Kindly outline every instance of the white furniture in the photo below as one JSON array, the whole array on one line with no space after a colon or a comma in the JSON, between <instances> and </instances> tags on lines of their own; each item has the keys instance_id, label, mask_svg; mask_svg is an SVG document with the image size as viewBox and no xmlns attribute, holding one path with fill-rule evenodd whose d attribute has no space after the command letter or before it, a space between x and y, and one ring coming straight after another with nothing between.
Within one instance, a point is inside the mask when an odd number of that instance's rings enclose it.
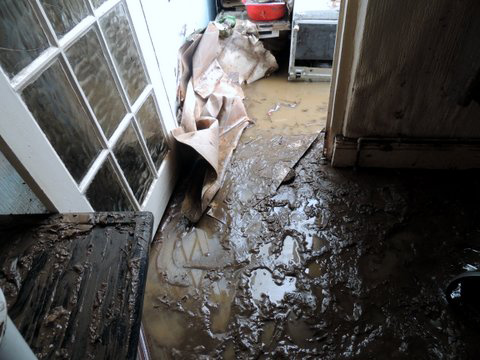
<instances>
[{"instance_id":1,"label":"white furniture","mask_svg":"<svg viewBox=\"0 0 480 360\"><path fill-rule=\"evenodd\" d=\"M339 11L339 1L323 0L295 0L292 24L291 46L289 68L289 80L318 81L330 81L331 77L331 65L332 65Z\"/></svg>"}]
</instances>

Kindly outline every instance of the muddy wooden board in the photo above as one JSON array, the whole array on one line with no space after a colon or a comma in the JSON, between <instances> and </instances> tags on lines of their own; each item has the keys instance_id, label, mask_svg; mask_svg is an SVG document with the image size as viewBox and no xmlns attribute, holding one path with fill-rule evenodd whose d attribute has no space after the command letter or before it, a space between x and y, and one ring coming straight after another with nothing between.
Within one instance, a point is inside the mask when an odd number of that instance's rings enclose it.
<instances>
[{"instance_id":1,"label":"muddy wooden board","mask_svg":"<svg viewBox=\"0 0 480 360\"><path fill-rule=\"evenodd\" d=\"M152 229L153 217L150 213L99 213L94 214L0 217L0 286L4 291L9 308L9 315L39 359L63 358L74 359L135 359L138 342L148 258L148 252Z\"/></svg>"}]
</instances>

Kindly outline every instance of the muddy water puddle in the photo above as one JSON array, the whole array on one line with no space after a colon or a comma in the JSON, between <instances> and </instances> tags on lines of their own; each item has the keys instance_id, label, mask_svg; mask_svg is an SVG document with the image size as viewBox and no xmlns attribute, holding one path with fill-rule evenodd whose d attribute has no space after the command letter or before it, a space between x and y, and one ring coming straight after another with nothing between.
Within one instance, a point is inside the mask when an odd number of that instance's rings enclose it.
<instances>
[{"instance_id":1,"label":"muddy water puddle","mask_svg":"<svg viewBox=\"0 0 480 360\"><path fill-rule=\"evenodd\" d=\"M259 302L268 298L268 301L277 304L281 302L286 294L294 292L296 289L296 277L287 276L280 280L275 280L270 269L266 268L261 268L253 271L250 276L250 281L249 285L251 296L254 301Z\"/></svg>"},{"instance_id":2,"label":"muddy water puddle","mask_svg":"<svg viewBox=\"0 0 480 360\"><path fill-rule=\"evenodd\" d=\"M281 120L281 114L299 109L286 107L272 113L283 126L269 133L270 120L267 114L272 102L267 99L254 110L266 116L258 119L257 126L248 129L235 153L223 187L213 202L211 210L194 226L181 217L182 187L178 189L163 220L152 251L145 298L143 319L153 359L337 359L341 358L446 359L474 359L480 352L480 337L476 331L466 327L449 309L443 297L443 291L450 278L465 270L480 267L480 195L467 190L479 188L480 173L421 173L390 171L357 171L333 169L321 163L322 144L301 125L291 134L292 124ZM293 95L284 101L297 101Z\"/></svg>"},{"instance_id":3,"label":"muddy water puddle","mask_svg":"<svg viewBox=\"0 0 480 360\"><path fill-rule=\"evenodd\" d=\"M326 82L311 83L286 81L287 73L279 72L268 78L263 79L245 87L244 91L246 97L245 102L248 114L257 125L246 132L245 137L252 136L251 131L269 131L279 134L289 135L294 134L308 134L317 133L325 129L330 88L330 83Z\"/></svg>"}]
</instances>

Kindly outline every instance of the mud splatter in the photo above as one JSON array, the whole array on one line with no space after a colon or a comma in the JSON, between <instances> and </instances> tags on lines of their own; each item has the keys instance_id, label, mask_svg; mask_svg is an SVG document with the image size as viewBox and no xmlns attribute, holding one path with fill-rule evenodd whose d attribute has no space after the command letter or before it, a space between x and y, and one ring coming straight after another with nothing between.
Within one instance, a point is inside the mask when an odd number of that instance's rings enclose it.
<instances>
[{"instance_id":1,"label":"mud splatter","mask_svg":"<svg viewBox=\"0 0 480 360\"><path fill-rule=\"evenodd\" d=\"M208 216L194 228L178 219L178 193L163 223L153 259L157 260L171 242L194 238L196 243L185 248L190 257L188 262L171 256L168 262L151 262L144 312L144 319L153 355L161 359L210 357L215 358L367 358L371 357L469 359L479 353L479 333L466 327L449 309L444 299L443 291L450 278L463 271L466 266L480 266L480 225L479 194L468 190L479 188L478 172L457 173L337 170L320 164L321 144L317 143L295 168L296 176L292 183L280 186L277 192L245 211L241 216L230 213L225 224ZM185 275L174 279L178 271ZM235 208L236 200L232 198L231 205Z\"/></svg>"},{"instance_id":2,"label":"mud splatter","mask_svg":"<svg viewBox=\"0 0 480 360\"><path fill-rule=\"evenodd\" d=\"M40 359L64 358L75 359L112 357L122 359L135 357L138 338L149 243L153 218L150 213L97 213L91 214L8 216L0 217L0 285L6 296L9 315L35 354Z\"/></svg>"},{"instance_id":3,"label":"mud splatter","mask_svg":"<svg viewBox=\"0 0 480 360\"><path fill-rule=\"evenodd\" d=\"M246 90L248 110L256 125L246 130L236 151L223 188L207 214L194 227L181 217L180 210L183 188L179 187L162 222L151 257L143 319L152 355L155 359L192 359L207 358L240 359L335 359L346 358L439 359L473 359L480 353L480 334L473 329L467 328L446 304L443 292L449 280L466 268L480 268L480 215L479 172L443 172L357 171L332 169L321 161L323 143L319 139L299 163L282 157L294 143L324 128L328 98L328 84L286 83L281 75L257 82ZM268 110L279 101L300 103L296 108L282 107L269 118Z\"/></svg>"}]
</instances>

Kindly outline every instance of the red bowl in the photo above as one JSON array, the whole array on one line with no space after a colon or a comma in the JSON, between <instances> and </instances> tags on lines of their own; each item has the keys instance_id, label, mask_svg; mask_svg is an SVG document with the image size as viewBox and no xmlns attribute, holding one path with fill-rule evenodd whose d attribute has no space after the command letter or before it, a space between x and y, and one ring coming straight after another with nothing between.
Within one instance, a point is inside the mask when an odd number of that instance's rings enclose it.
<instances>
[{"instance_id":1,"label":"red bowl","mask_svg":"<svg viewBox=\"0 0 480 360\"><path fill-rule=\"evenodd\" d=\"M246 7L248 16L251 20L258 21L271 21L280 19L284 17L286 12L286 8L285 3L251 3L246 0L242 0Z\"/></svg>"}]
</instances>

